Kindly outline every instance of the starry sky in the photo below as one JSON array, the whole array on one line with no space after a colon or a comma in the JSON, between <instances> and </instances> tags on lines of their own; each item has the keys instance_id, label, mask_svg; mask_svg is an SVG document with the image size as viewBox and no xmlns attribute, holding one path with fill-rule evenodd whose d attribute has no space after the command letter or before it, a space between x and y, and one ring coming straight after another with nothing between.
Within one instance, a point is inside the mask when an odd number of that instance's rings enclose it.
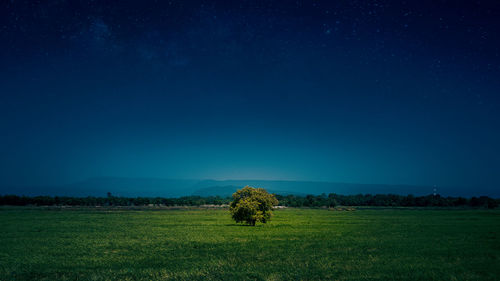
<instances>
[{"instance_id":1,"label":"starry sky","mask_svg":"<svg viewBox=\"0 0 500 281\"><path fill-rule=\"evenodd\" d=\"M40 185L63 184L100 176L196 179L269 179L448 186L500 188L500 6L497 1L268 1L147 1L11 0L0 3L0 185Z\"/></svg>"}]
</instances>

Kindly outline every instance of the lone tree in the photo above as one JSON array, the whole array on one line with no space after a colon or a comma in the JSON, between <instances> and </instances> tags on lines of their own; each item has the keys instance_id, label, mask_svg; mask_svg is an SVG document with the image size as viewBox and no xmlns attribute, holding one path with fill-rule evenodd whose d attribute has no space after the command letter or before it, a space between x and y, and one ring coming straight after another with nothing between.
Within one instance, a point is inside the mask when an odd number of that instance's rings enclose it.
<instances>
[{"instance_id":1,"label":"lone tree","mask_svg":"<svg viewBox=\"0 0 500 281\"><path fill-rule=\"evenodd\" d=\"M269 194L265 189L246 186L242 189L238 190L232 195L233 199L230 205L230 210L232 217L237 223L241 222L245 222L250 225L255 226L255 222L260 222L265 223L270 220L273 206L278 204L278 201L273 194Z\"/></svg>"}]
</instances>

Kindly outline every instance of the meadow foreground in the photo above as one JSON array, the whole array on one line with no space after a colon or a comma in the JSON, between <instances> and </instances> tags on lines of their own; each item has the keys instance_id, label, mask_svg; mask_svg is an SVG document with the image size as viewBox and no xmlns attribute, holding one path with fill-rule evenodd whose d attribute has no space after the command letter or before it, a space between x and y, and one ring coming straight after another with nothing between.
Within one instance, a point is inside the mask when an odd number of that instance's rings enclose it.
<instances>
[{"instance_id":1,"label":"meadow foreground","mask_svg":"<svg viewBox=\"0 0 500 281\"><path fill-rule=\"evenodd\" d=\"M321 209L289 209L275 211L271 222L253 227L238 225L233 222L227 210L101 210L92 208L71 210L46 210L42 208L0 208L0 280L390 280L496 280L500 274L500 210L420 210L398 209L343 211L329 211Z\"/></svg>"}]
</instances>

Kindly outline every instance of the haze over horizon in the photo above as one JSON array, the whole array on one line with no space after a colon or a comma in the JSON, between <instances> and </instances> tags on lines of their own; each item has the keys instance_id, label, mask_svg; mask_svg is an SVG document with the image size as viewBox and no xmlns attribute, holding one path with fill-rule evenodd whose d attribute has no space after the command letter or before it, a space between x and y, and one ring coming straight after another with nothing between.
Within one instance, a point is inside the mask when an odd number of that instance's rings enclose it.
<instances>
[{"instance_id":1,"label":"haze over horizon","mask_svg":"<svg viewBox=\"0 0 500 281\"><path fill-rule=\"evenodd\" d=\"M263 188L272 193L283 195L290 194L304 196L309 194L316 195L334 193L344 195L371 194L389 194L423 196L431 194L438 194L445 197L452 196L458 197L489 196L496 198L500 196L499 190L494 188L476 187L438 186L392 184L368 184L332 182L274 180L250 179L227 179L223 180L207 179L175 179L153 178L105 177L98 177L61 185L31 186L0 186L0 194L7 194L29 196L68 196L85 197L89 196L104 197L109 192L115 196L122 197L178 197L195 195L200 196L230 196L238 189L248 186Z\"/></svg>"},{"instance_id":2,"label":"haze over horizon","mask_svg":"<svg viewBox=\"0 0 500 281\"><path fill-rule=\"evenodd\" d=\"M37 186L64 185L98 177L186 179L260 179L458 187L469 189L500 190L500 6L494 1L451 3L447 1L421 1L413 3L396 3L389 1L348 1L344 3L321 1L124 1L115 4L102 1L64 1L8 1L0 9L0 186Z\"/></svg>"}]
</instances>

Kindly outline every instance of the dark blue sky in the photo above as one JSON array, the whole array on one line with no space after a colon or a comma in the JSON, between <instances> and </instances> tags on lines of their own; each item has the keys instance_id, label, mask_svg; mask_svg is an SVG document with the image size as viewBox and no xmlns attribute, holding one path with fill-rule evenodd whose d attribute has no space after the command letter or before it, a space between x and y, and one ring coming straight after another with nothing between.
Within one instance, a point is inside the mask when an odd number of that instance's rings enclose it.
<instances>
[{"instance_id":1,"label":"dark blue sky","mask_svg":"<svg viewBox=\"0 0 500 281\"><path fill-rule=\"evenodd\" d=\"M322 181L478 187L500 187L500 6L497 1L109 1L24 1L3 1L0 7L0 185L43 185L68 183L98 176L181 178L318 180Z\"/></svg>"}]
</instances>

